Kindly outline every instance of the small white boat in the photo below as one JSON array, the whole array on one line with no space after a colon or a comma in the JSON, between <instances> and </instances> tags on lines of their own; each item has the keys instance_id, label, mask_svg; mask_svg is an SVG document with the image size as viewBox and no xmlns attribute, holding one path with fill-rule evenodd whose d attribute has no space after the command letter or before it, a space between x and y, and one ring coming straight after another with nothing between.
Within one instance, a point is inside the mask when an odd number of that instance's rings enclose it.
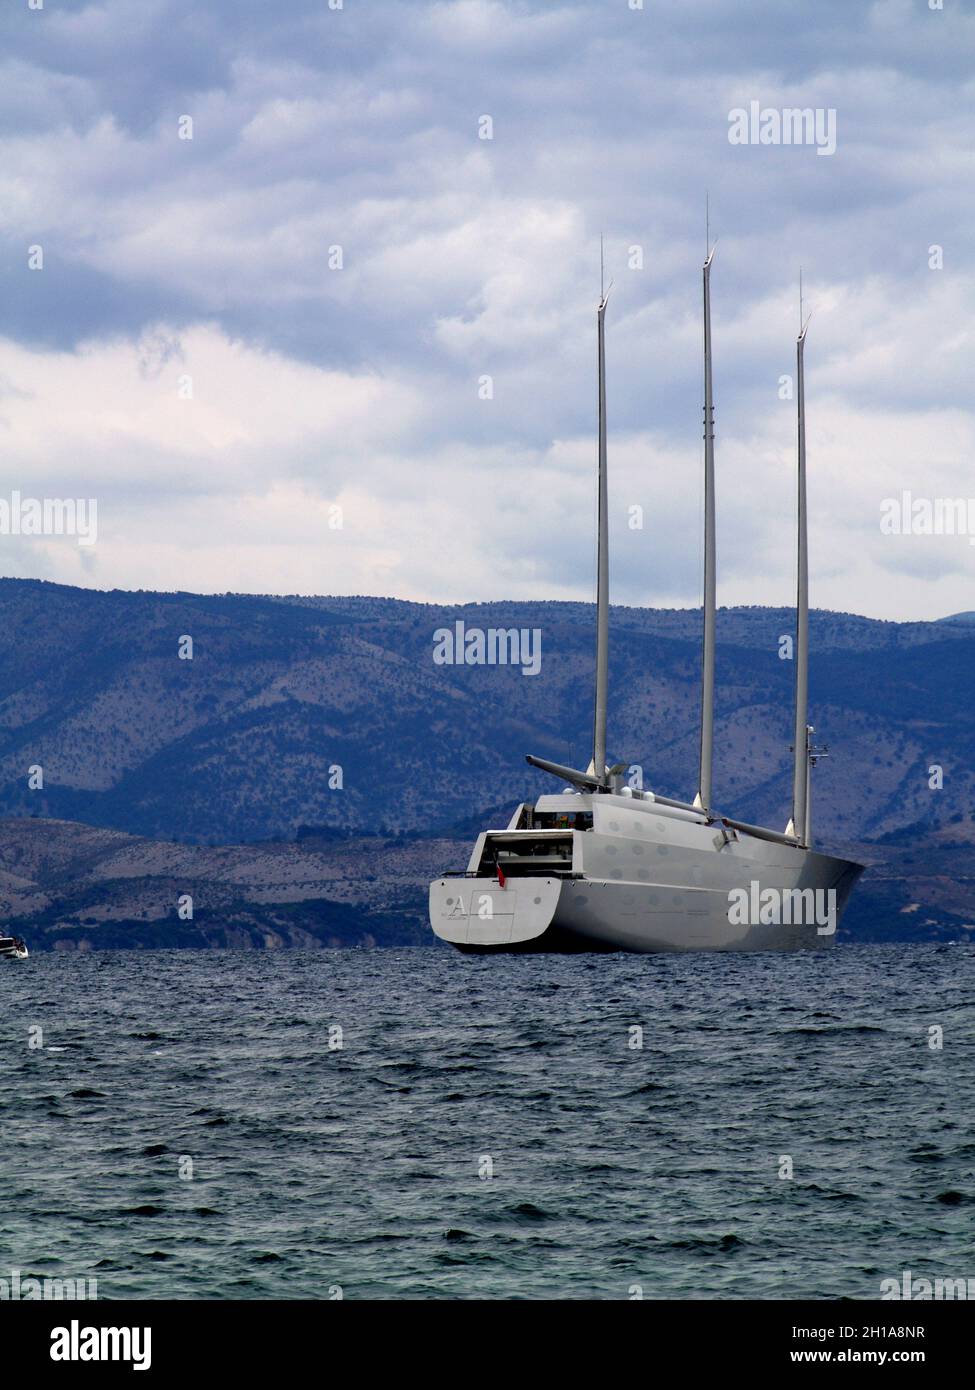
<instances>
[{"instance_id":1,"label":"small white boat","mask_svg":"<svg viewBox=\"0 0 975 1390\"><path fill-rule=\"evenodd\" d=\"M23 960L28 958L29 954L27 946L22 939L14 936L0 935L0 957Z\"/></svg>"}]
</instances>

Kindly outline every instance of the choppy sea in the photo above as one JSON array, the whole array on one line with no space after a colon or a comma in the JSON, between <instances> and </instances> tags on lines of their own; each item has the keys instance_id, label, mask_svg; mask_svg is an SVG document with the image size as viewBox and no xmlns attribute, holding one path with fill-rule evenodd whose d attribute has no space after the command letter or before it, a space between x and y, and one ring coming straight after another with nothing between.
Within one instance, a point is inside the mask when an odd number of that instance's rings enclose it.
<instances>
[{"instance_id":1,"label":"choppy sea","mask_svg":"<svg viewBox=\"0 0 975 1390\"><path fill-rule=\"evenodd\" d=\"M179 951L36 955L24 963L0 961L0 1278L96 1278L99 1298L599 1298L878 1298L882 1278L975 1276L975 946L842 947L797 954L467 958L442 949L267 953Z\"/></svg>"}]
</instances>

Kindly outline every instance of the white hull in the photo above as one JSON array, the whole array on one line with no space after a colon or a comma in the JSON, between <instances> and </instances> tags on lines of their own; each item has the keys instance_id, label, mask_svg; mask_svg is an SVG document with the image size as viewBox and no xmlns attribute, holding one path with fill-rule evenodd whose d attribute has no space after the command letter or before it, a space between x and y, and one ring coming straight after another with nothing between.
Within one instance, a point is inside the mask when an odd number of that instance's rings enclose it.
<instances>
[{"instance_id":1,"label":"white hull","mask_svg":"<svg viewBox=\"0 0 975 1390\"><path fill-rule=\"evenodd\" d=\"M831 945L850 891L863 869L857 864L756 835L728 831L720 822L677 816L613 795L594 797L595 828L566 834L544 831L556 843L572 842L564 873L517 874L518 838L530 839L532 831L485 832L478 840L467 875L444 876L430 885L430 919L435 935L467 952L528 951L725 951L819 949ZM510 872L503 888L484 868L486 856L507 849ZM546 804L571 798L542 798Z\"/></svg>"}]
</instances>

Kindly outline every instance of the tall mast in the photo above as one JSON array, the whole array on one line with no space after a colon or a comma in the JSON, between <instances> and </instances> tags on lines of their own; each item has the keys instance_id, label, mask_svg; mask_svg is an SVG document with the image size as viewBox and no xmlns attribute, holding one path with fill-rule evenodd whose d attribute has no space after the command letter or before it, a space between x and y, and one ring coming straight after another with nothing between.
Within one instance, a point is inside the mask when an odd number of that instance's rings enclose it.
<instances>
[{"instance_id":1,"label":"tall mast","mask_svg":"<svg viewBox=\"0 0 975 1390\"><path fill-rule=\"evenodd\" d=\"M704 347L704 433L705 455L704 504L704 565L702 687L699 790L696 800L704 810L710 810L712 795L716 601L716 555L714 469L714 414L712 382L710 295L710 272L714 251L709 245L703 269Z\"/></svg>"},{"instance_id":2,"label":"tall mast","mask_svg":"<svg viewBox=\"0 0 975 1390\"><path fill-rule=\"evenodd\" d=\"M592 771L602 784L605 780L606 770L607 693L608 687L608 632L609 610L607 449L605 370L605 316L608 294L602 290L602 251L601 247L601 297L597 312L598 354L598 510L597 533L597 632L595 698Z\"/></svg>"},{"instance_id":3,"label":"tall mast","mask_svg":"<svg viewBox=\"0 0 975 1390\"><path fill-rule=\"evenodd\" d=\"M806 454L804 392L804 349L807 324L801 324L797 345L798 453L797 510L798 535L797 554L797 602L796 625L794 759L792 832L801 843L807 843L809 824L807 817L809 783L808 766L808 565L806 491Z\"/></svg>"}]
</instances>

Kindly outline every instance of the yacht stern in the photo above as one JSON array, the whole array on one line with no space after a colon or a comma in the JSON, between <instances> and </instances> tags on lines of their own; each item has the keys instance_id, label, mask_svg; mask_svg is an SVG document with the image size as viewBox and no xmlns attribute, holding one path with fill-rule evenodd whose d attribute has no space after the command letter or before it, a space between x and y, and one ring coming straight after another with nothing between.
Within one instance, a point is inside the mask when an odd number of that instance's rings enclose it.
<instances>
[{"instance_id":1,"label":"yacht stern","mask_svg":"<svg viewBox=\"0 0 975 1390\"><path fill-rule=\"evenodd\" d=\"M494 948L513 949L542 936L553 921L559 900L562 882L559 878L530 877L507 879L502 887L496 877L452 876L432 881L429 892L430 921L436 936L462 950L482 951Z\"/></svg>"}]
</instances>

